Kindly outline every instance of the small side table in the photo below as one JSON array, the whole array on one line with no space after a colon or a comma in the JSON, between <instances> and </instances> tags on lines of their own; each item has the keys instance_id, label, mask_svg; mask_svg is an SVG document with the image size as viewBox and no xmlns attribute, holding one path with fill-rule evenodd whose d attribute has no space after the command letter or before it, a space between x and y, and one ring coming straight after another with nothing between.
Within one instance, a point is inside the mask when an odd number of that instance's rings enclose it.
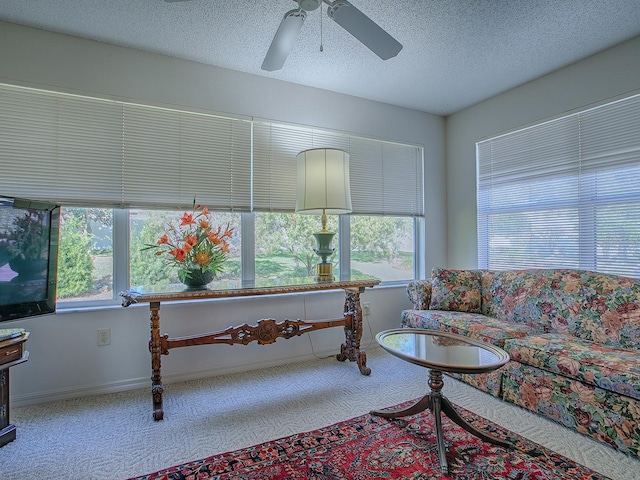
<instances>
[{"instance_id":1,"label":"small side table","mask_svg":"<svg viewBox=\"0 0 640 480\"><path fill-rule=\"evenodd\" d=\"M441 392L444 385L443 372L467 373L471 374L488 372L498 369L509 361L508 353L496 346L451 333L421 329L406 328L383 331L376 335L376 341L388 352L405 361L427 368L429 372L428 384L431 390L411 406L400 409L386 409L369 412L372 414L386 418L397 418L416 414L429 409L433 413L438 455L442 473L448 476L449 470L446 458L446 451L440 414L445 414L455 423L470 433L485 441L506 448L513 448L509 442L495 437L476 428L465 420L455 409L453 405Z\"/></svg>"},{"instance_id":2,"label":"small side table","mask_svg":"<svg viewBox=\"0 0 640 480\"><path fill-rule=\"evenodd\" d=\"M9 371L10 367L27 361L29 356L29 352L25 350L25 345L30 333L26 332L14 338L0 341L0 447L16 439L16 429L15 425L10 424L9 409Z\"/></svg>"}]
</instances>

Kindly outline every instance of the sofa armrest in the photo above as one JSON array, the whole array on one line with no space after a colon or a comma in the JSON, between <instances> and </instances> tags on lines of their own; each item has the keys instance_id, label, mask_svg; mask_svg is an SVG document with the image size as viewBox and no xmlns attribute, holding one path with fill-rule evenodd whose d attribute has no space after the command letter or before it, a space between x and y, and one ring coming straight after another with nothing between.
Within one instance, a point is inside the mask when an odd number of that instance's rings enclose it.
<instances>
[{"instance_id":1,"label":"sofa armrest","mask_svg":"<svg viewBox=\"0 0 640 480\"><path fill-rule=\"evenodd\" d=\"M430 279L425 279L421 280L415 280L410 282L407 286L407 295L410 301L412 302L414 310L428 310L431 298L432 287Z\"/></svg>"}]
</instances>

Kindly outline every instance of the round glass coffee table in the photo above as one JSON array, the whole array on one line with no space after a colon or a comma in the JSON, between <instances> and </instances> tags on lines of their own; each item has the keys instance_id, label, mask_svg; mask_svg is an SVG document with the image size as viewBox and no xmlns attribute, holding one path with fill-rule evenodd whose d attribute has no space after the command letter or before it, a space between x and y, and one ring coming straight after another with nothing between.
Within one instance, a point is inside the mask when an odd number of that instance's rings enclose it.
<instances>
[{"instance_id":1,"label":"round glass coffee table","mask_svg":"<svg viewBox=\"0 0 640 480\"><path fill-rule=\"evenodd\" d=\"M433 411L439 460L442 472L448 475L448 467L442 429L441 412L446 414L451 420L469 432L485 441L508 448L512 446L509 442L499 439L479 430L471 425L454 410L453 405L441 392L444 384L443 372L474 374L488 372L498 369L509 361L509 354L498 347L484 342L476 341L460 335L423 329L413 329L408 328L382 331L376 335L376 341L388 352L404 360L430 369L428 383L431 391L410 407L397 410L390 409L371 411L370 414L388 418L395 418L413 415L428 409Z\"/></svg>"}]
</instances>

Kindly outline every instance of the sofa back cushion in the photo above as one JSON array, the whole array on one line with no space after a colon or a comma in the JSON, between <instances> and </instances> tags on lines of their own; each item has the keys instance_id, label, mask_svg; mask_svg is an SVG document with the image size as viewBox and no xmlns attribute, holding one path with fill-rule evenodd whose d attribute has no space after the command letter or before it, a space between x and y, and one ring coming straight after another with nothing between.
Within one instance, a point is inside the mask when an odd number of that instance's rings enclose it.
<instances>
[{"instance_id":1,"label":"sofa back cushion","mask_svg":"<svg viewBox=\"0 0 640 480\"><path fill-rule=\"evenodd\" d=\"M533 269L529 270L485 271L482 277L482 313L502 320L528 323L530 327L542 332L567 334L611 347L640 350L640 280L624 277L575 269Z\"/></svg>"},{"instance_id":2,"label":"sofa back cushion","mask_svg":"<svg viewBox=\"0 0 640 480\"><path fill-rule=\"evenodd\" d=\"M563 302L569 303L567 325L558 325L560 333L568 333L574 336L616 348L640 350L640 280L621 276L586 271L574 270L566 273L558 285L558 292Z\"/></svg>"},{"instance_id":3,"label":"sofa back cushion","mask_svg":"<svg viewBox=\"0 0 640 480\"><path fill-rule=\"evenodd\" d=\"M563 306L555 294L553 287L555 281L562 275L560 270L536 269L526 269L522 270L485 271L482 278L482 313L501 320L527 324L539 332L552 331L551 319L555 314L566 315Z\"/></svg>"},{"instance_id":4,"label":"sofa back cushion","mask_svg":"<svg viewBox=\"0 0 640 480\"><path fill-rule=\"evenodd\" d=\"M429 308L433 310L443 310L476 313L481 313L481 270L455 270L440 268L434 268L432 271L431 284L431 296Z\"/></svg>"}]
</instances>

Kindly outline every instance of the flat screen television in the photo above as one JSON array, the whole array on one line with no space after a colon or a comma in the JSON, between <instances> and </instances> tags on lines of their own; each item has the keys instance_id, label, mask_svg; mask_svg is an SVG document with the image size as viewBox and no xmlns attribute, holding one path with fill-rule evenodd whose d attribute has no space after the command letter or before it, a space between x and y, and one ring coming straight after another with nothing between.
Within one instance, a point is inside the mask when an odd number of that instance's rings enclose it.
<instances>
[{"instance_id":1,"label":"flat screen television","mask_svg":"<svg viewBox=\"0 0 640 480\"><path fill-rule=\"evenodd\" d=\"M59 206L43 202L0 196L0 322L38 315L55 313L56 305L57 271L59 233L59 220L60 210Z\"/></svg>"}]
</instances>

